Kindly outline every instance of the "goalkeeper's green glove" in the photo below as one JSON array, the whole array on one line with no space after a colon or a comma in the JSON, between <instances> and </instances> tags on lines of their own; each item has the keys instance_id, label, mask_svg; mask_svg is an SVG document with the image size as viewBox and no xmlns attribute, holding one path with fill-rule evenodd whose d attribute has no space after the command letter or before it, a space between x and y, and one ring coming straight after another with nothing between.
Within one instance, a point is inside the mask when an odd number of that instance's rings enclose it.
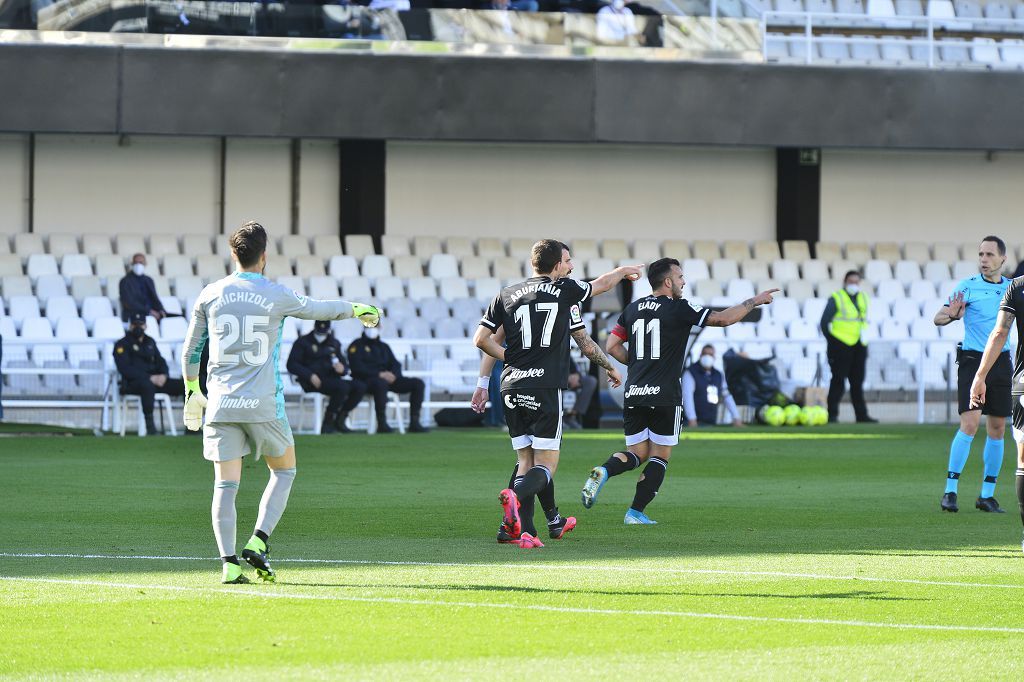
<instances>
[{"instance_id":1,"label":"goalkeeper's green glove","mask_svg":"<svg viewBox=\"0 0 1024 682\"><path fill-rule=\"evenodd\" d=\"M381 312L376 306L360 303L352 303L353 312L353 316L357 318L366 327L375 327L379 324L381 316Z\"/></svg>"},{"instance_id":2,"label":"goalkeeper's green glove","mask_svg":"<svg viewBox=\"0 0 1024 682\"><path fill-rule=\"evenodd\" d=\"M208 402L206 397L201 393L198 378L193 380L185 379L185 385L186 389L185 394L185 402L183 416L185 428L192 431L199 431L203 424L203 412Z\"/></svg>"}]
</instances>

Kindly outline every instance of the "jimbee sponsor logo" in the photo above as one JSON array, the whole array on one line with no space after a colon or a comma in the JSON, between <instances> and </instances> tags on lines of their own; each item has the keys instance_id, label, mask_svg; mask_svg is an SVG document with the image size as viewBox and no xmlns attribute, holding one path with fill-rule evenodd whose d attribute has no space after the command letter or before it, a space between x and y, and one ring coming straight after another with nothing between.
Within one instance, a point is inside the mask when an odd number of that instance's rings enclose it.
<instances>
[{"instance_id":1,"label":"jimbee sponsor logo","mask_svg":"<svg viewBox=\"0 0 1024 682\"><path fill-rule=\"evenodd\" d=\"M629 387L625 394L625 398L644 396L660 395L661 387L659 386L643 385L634 385Z\"/></svg>"}]
</instances>

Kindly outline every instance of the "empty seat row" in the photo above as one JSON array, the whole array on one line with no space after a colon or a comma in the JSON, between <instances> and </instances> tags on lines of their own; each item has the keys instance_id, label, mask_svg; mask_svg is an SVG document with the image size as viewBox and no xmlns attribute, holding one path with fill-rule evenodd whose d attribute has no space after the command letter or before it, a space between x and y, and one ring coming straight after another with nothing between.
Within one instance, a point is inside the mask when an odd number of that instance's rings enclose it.
<instances>
[{"instance_id":1,"label":"empty seat row","mask_svg":"<svg viewBox=\"0 0 1024 682\"><path fill-rule=\"evenodd\" d=\"M1016 39L997 41L991 38L979 37L969 40L945 38L934 43L935 53L929 54L931 48L925 39L910 39L902 36L834 35L815 37L809 43L803 35L769 34L766 40L766 53L769 59L775 61L824 63L890 66L897 65L925 65L931 63L965 66L1024 68L1024 41Z\"/></svg>"}]
</instances>

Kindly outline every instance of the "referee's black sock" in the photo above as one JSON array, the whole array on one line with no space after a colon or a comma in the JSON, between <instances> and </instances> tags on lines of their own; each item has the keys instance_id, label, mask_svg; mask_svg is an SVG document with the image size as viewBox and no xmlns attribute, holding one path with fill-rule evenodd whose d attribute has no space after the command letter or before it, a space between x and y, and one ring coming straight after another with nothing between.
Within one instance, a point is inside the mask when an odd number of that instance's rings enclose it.
<instances>
[{"instance_id":1,"label":"referee's black sock","mask_svg":"<svg viewBox=\"0 0 1024 682\"><path fill-rule=\"evenodd\" d=\"M1024 524L1024 468L1018 468L1016 471L1016 491L1022 524Z\"/></svg>"},{"instance_id":2,"label":"referee's black sock","mask_svg":"<svg viewBox=\"0 0 1024 682\"><path fill-rule=\"evenodd\" d=\"M608 473L609 477L615 476L621 474L639 467L641 463L640 458L632 452L626 451L613 453L606 462L602 465Z\"/></svg>"},{"instance_id":3,"label":"referee's black sock","mask_svg":"<svg viewBox=\"0 0 1024 682\"><path fill-rule=\"evenodd\" d=\"M667 461L657 457L651 457L636 486L636 493L630 508L641 513L655 497L664 479L667 468Z\"/></svg>"}]
</instances>

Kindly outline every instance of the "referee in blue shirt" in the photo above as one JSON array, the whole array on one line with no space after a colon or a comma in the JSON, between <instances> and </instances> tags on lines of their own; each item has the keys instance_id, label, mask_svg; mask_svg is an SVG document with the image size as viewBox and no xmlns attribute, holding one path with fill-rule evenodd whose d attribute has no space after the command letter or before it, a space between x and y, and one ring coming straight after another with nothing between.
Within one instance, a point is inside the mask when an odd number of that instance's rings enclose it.
<instances>
[{"instance_id":1,"label":"referee in blue shirt","mask_svg":"<svg viewBox=\"0 0 1024 682\"><path fill-rule=\"evenodd\" d=\"M958 512L957 496L958 480L968 458L972 442L980 424L981 414L986 415L987 438L983 452L985 478L975 507L984 512L1005 513L994 497L995 484L1003 461L1005 423L1012 410L1011 385L1013 372L1008 340L987 376L987 399L983 405L972 408L970 390L990 333L994 328L1002 300L1011 280L1001 275L1006 258L1006 245L998 236L987 236L981 242L978 253L980 274L959 282L948 303L935 315L934 323L941 327L961 318L964 322L964 339L957 352L960 426L951 443L945 492L939 505L943 511Z\"/></svg>"}]
</instances>

